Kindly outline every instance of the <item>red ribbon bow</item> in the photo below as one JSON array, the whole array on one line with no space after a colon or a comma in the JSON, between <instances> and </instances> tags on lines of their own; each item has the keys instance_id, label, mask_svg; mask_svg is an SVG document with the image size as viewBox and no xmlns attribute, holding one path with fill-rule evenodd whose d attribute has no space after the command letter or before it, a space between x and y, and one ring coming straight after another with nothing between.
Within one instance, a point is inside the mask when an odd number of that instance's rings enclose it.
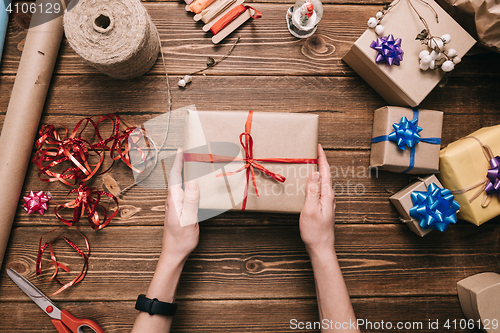
<instances>
[{"instance_id":1,"label":"red ribbon bow","mask_svg":"<svg viewBox=\"0 0 500 333\"><path fill-rule=\"evenodd\" d=\"M206 162L213 163L220 162L243 161L247 164L237 170L216 175L216 177L228 176L236 174L246 169L246 180L244 192L244 198L242 204L242 211L245 210L247 201L250 173L252 177L252 182L257 196L259 196L256 183L255 170L256 168L281 183L285 182L286 178L283 176L273 172L263 166L259 162L279 163L302 164L317 164L317 159L293 158L253 158L253 139L250 133L251 129L253 115L253 111L250 110L245 124L245 132L241 133L239 137L241 145L245 153L245 158L237 158L225 156L209 154L191 153L184 153L184 160L188 162Z\"/></svg>"},{"instance_id":2,"label":"red ribbon bow","mask_svg":"<svg viewBox=\"0 0 500 333\"><path fill-rule=\"evenodd\" d=\"M84 183L80 183L79 187L70 191L68 195L74 193L78 193L75 199L64 204L57 205L54 210L56 216L60 221L69 226L72 226L79 222L80 219L86 212L88 217L91 227L98 230L103 228L115 217L119 210L119 206L117 198L112 194L107 192L89 189ZM107 196L114 200L117 206L115 211L108 217L108 213L104 206L99 204L102 195ZM60 215L59 211L65 208L73 209L73 216L72 220L65 219ZM98 208L102 209L103 213L103 221L99 218Z\"/></svg>"}]
</instances>

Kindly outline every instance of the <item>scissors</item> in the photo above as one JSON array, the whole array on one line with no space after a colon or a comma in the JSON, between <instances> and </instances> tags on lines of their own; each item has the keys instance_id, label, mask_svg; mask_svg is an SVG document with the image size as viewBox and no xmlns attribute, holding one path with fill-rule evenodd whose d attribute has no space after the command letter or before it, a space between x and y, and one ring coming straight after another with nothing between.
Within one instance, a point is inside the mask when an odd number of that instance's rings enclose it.
<instances>
[{"instance_id":1,"label":"scissors","mask_svg":"<svg viewBox=\"0 0 500 333\"><path fill-rule=\"evenodd\" d=\"M37 288L25 278L12 269L7 269L7 273L14 283L43 310L46 314L52 318L52 322L59 333L83 333L82 327L87 327L98 333L105 333L94 321L87 319L78 319L71 315L68 311L57 308L55 304Z\"/></svg>"}]
</instances>

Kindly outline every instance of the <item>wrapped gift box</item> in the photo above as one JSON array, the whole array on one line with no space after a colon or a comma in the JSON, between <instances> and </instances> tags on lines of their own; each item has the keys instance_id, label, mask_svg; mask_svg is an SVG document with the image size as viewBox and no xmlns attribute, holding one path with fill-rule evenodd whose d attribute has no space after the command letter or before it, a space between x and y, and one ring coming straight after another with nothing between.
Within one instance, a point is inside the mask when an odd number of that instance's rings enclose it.
<instances>
[{"instance_id":1,"label":"wrapped gift box","mask_svg":"<svg viewBox=\"0 0 500 333\"><path fill-rule=\"evenodd\" d=\"M411 174L423 174L438 173L439 164L440 144L443 114L441 111L421 110L399 107L388 106L375 110L370 159L370 167L376 167L381 170L385 170L395 172L403 172ZM413 128L414 132L418 132L419 139L415 141L415 135L411 136L413 147L409 147L404 141L402 145L398 145L398 139L408 139L405 129L405 125L401 123L404 116L410 122L416 118L418 121L413 125L409 123L408 128ZM417 126L423 129L420 131L416 130ZM400 128L399 133L395 127ZM399 147L404 147L404 150Z\"/></svg>"},{"instance_id":2,"label":"wrapped gift box","mask_svg":"<svg viewBox=\"0 0 500 333\"><path fill-rule=\"evenodd\" d=\"M488 171L491 167L489 159L485 154L485 149L482 145L489 147L494 157L500 154L500 125L483 128L471 134L465 139L463 138L450 144L440 152L440 173L439 178L443 185L454 193L461 207L458 217L474 224L479 225L499 215L500 215L500 203L498 194L487 195L484 187L489 179L487 177Z\"/></svg>"},{"instance_id":3,"label":"wrapped gift box","mask_svg":"<svg viewBox=\"0 0 500 333\"><path fill-rule=\"evenodd\" d=\"M378 64L374 61L378 52L370 47L371 42L379 38L373 29L368 28L354 44L348 52L342 59L390 104L395 105L416 107L433 90L445 74L442 70L432 70L422 71L419 66L419 56L420 52L429 48L414 38L425 28L416 13L412 9L408 1L401 1L392 8L380 23L385 27L385 35L393 34L395 38L402 38L401 47L404 53L403 58L399 66L394 65L390 66L385 63ZM413 5L426 21L433 36L451 35L452 39L450 43L446 45L446 49L454 48L457 52L458 56L463 57L468 50L475 44L475 40L437 4L433 1L426 1L437 12L439 19L438 24L430 8L420 1L412 1Z\"/></svg>"},{"instance_id":4,"label":"wrapped gift box","mask_svg":"<svg viewBox=\"0 0 500 333\"><path fill-rule=\"evenodd\" d=\"M457 290L461 306L465 316L469 319L474 320L477 328L479 321L481 324L481 328L484 332L493 333L500 333L500 274L489 272L474 275L462 280L457 283Z\"/></svg>"},{"instance_id":5,"label":"wrapped gift box","mask_svg":"<svg viewBox=\"0 0 500 333\"><path fill-rule=\"evenodd\" d=\"M187 116L184 133L184 181L194 179L198 182L200 190L200 209L242 210L245 203L244 210L257 211L299 213L304 205L306 184L310 174L317 169L318 129L318 115L302 114L259 112L212 112L190 111ZM255 161L265 169L254 167L255 177L243 167L250 162L245 159L251 155ZM244 135L240 136L243 132L250 133L253 144L252 151L243 147L249 138ZM271 177L266 170L287 179L282 183ZM244 202L245 193L248 193L247 201ZM259 196L255 195L257 187Z\"/></svg>"},{"instance_id":6,"label":"wrapped gift box","mask_svg":"<svg viewBox=\"0 0 500 333\"><path fill-rule=\"evenodd\" d=\"M432 183L436 184L438 187L442 187L441 183L438 180L434 175L432 175L425 178L407 186L389 198L400 214L403 222L407 224L411 231L422 237L433 230L430 228L425 229L421 227L418 220L410 216L410 210L414 205L412 201L411 196L412 192L417 191L427 191L427 187Z\"/></svg>"}]
</instances>

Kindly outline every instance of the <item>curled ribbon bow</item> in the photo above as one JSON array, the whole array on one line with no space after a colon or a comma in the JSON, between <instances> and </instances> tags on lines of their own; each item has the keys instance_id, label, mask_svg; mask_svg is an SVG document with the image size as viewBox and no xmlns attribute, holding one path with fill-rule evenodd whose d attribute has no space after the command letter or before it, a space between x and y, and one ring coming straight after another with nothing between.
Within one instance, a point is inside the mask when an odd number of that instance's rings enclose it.
<instances>
[{"instance_id":1,"label":"curled ribbon bow","mask_svg":"<svg viewBox=\"0 0 500 333\"><path fill-rule=\"evenodd\" d=\"M402 117L399 123L394 123L393 125L394 131L389 134L389 140L397 143L399 149L404 150L406 145L411 148L420 142L420 133L423 129L418 126L418 118L413 119L409 121L406 117Z\"/></svg>"},{"instance_id":2,"label":"curled ribbon bow","mask_svg":"<svg viewBox=\"0 0 500 333\"><path fill-rule=\"evenodd\" d=\"M487 177L489 181L485 189L487 195L491 195L496 194L500 195L500 156L497 156L489 160L490 166L492 167L488 170L487 175Z\"/></svg>"},{"instance_id":3,"label":"curled ribbon bow","mask_svg":"<svg viewBox=\"0 0 500 333\"><path fill-rule=\"evenodd\" d=\"M414 205L410 210L410 216L419 220L419 223L422 228L426 229L430 228L444 232L447 228L449 224L457 222L456 213L460 206L457 201L455 201L452 193L448 189L440 188L432 182L428 187L426 192L422 191L415 191L411 193L411 198Z\"/></svg>"},{"instance_id":4,"label":"curled ribbon bow","mask_svg":"<svg viewBox=\"0 0 500 333\"><path fill-rule=\"evenodd\" d=\"M72 226L79 222L80 218L86 213L88 217L91 227L98 230L103 228L115 217L119 210L119 206L117 198L112 194L107 192L89 189L84 183L80 183L79 187L70 191L68 195L75 193L78 193L75 199L64 204L57 205L55 208L55 215L60 221L69 226ZM113 199L117 206L116 210L108 217L108 212L100 203L101 197L102 195L107 196ZM59 212L59 211L65 208L73 209L73 218L70 220L63 218ZM98 208L102 209L103 214L102 223L99 216Z\"/></svg>"},{"instance_id":5,"label":"curled ribbon bow","mask_svg":"<svg viewBox=\"0 0 500 333\"><path fill-rule=\"evenodd\" d=\"M403 60L403 55L404 53L401 48L401 38L394 39L393 35L391 33L388 37L384 36L377 38L377 40L371 42L370 47L377 51L377 55L375 60L377 63L381 63L386 62L390 65L395 65L399 66L401 61Z\"/></svg>"}]
</instances>

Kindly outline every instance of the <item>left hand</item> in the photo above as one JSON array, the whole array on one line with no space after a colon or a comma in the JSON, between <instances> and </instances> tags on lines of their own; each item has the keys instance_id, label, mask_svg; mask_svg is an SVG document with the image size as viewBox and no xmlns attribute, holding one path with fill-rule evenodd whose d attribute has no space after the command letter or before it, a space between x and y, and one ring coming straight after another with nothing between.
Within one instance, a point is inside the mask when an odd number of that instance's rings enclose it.
<instances>
[{"instance_id":1,"label":"left hand","mask_svg":"<svg viewBox=\"0 0 500 333\"><path fill-rule=\"evenodd\" d=\"M162 255L172 255L182 260L186 259L189 255L197 246L199 239L198 210L199 198L199 190L196 181L190 181L185 184L186 190L182 190L182 181L183 153L181 149L178 149L168 181L168 194L166 202L166 208L163 239ZM181 221L187 226L181 227Z\"/></svg>"}]
</instances>

